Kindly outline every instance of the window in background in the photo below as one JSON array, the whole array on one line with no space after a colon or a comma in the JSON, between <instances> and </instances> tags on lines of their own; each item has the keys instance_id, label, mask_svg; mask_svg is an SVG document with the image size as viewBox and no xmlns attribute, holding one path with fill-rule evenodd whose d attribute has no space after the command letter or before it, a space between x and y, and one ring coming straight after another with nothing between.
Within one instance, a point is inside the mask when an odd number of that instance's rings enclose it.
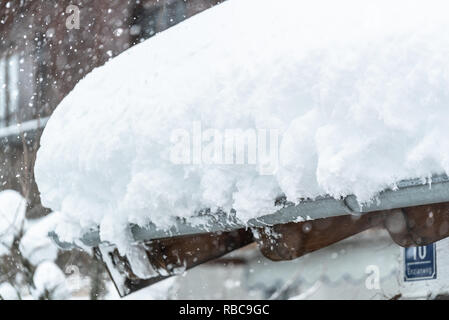
<instances>
[{"instance_id":1,"label":"window in background","mask_svg":"<svg viewBox=\"0 0 449 320\"><path fill-rule=\"evenodd\" d=\"M142 1L138 2L134 8L130 29L130 33L132 37L132 44L136 44L182 21L187 18L187 8L185 0L171 0L173 1L161 2L149 2Z\"/></svg>"},{"instance_id":2,"label":"window in background","mask_svg":"<svg viewBox=\"0 0 449 320\"><path fill-rule=\"evenodd\" d=\"M8 125L17 123L17 114L19 107L19 72L20 68L18 55L13 55L9 57L8 64L8 81L7 88L9 92L9 102L8 106L9 116L9 121Z\"/></svg>"},{"instance_id":3,"label":"window in background","mask_svg":"<svg viewBox=\"0 0 449 320\"><path fill-rule=\"evenodd\" d=\"M166 25L167 27L172 26L182 21L187 18L186 11L186 2L183 0L178 0L170 3L166 5L165 15Z\"/></svg>"},{"instance_id":4,"label":"window in background","mask_svg":"<svg viewBox=\"0 0 449 320\"><path fill-rule=\"evenodd\" d=\"M17 119L16 114L18 110L19 104L19 59L18 55L13 55L7 56L0 57L0 126L8 126L17 123Z\"/></svg>"},{"instance_id":5,"label":"window in background","mask_svg":"<svg viewBox=\"0 0 449 320\"><path fill-rule=\"evenodd\" d=\"M6 125L7 105L6 106L7 101L7 97L6 78L6 58L2 57L0 57L0 126L2 127Z\"/></svg>"}]
</instances>

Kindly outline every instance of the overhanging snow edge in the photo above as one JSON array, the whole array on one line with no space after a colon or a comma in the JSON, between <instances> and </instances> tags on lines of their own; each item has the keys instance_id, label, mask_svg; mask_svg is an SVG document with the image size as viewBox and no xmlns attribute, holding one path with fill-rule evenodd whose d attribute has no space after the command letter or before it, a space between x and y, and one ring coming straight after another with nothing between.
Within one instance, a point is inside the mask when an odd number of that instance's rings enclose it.
<instances>
[{"instance_id":1,"label":"overhanging snow edge","mask_svg":"<svg viewBox=\"0 0 449 320\"><path fill-rule=\"evenodd\" d=\"M361 214L371 212L446 202L449 202L449 179L447 175L437 175L428 180L432 183L425 182L421 179L412 179L399 182L396 190L389 189L381 192L371 204L360 205L355 196L351 195L343 199L337 199L327 196L318 198L314 200L305 200L296 205L286 206L272 214L249 220L247 224L225 215L217 215L205 214L200 217L192 217L190 222L179 220L169 230L159 229L153 224L143 228L132 224L131 229L134 241L141 241L186 235L198 234L210 232L229 231L242 228L272 226L272 225L303 221L309 219L316 219L349 214ZM101 243L98 231L94 230L86 233L80 240L84 245L93 247ZM57 235L53 233L51 235L55 242L63 248L68 248L73 245L59 241Z\"/></svg>"}]
</instances>

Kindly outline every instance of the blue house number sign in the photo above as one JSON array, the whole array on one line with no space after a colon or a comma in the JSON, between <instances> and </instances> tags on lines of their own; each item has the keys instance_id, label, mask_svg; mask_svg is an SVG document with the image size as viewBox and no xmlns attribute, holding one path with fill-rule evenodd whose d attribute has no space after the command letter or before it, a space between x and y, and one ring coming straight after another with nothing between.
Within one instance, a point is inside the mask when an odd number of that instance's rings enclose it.
<instances>
[{"instance_id":1,"label":"blue house number sign","mask_svg":"<svg viewBox=\"0 0 449 320\"><path fill-rule=\"evenodd\" d=\"M417 247L405 248L405 270L404 274L405 278L405 281L414 281L423 280L436 279L437 275L436 262L436 247L435 243L425 246Z\"/></svg>"}]
</instances>

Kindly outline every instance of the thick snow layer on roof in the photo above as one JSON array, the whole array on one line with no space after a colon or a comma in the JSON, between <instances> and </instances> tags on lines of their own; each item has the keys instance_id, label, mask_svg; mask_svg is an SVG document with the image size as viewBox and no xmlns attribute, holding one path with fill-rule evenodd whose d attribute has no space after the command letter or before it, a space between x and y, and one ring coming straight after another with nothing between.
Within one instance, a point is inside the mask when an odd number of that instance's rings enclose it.
<instances>
[{"instance_id":1,"label":"thick snow layer on roof","mask_svg":"<svg viewBox=\"0 0 449 320\"><path fill-rule=\"evenodd\" d=\"M25 222L26 200L17 192L13 190L5 190L0 192L0 255L7 254L13 243L14 239L20 232Z\"/></svg>"},{"instance_id":2,"label":"thick snow layer on roof","mask_svg":"<svg viewBox=\"0 0 449 320\"><path fill-rule=\"evenodd\" d=\"M327 194L337 197L354 193L362 201L370 201L381 190L407 178L423 177L449 171L449 90L449 39L446 1L377 1L368 3L354 0L331 1L267 0L231 0L196 16L130 49L89 74L62 102L51 117L43 134L35 168L36 177L44 205L61 212L64 222L56 228L62 240L71 240L87 228L100 225L102 239L117 243L127 239L126 223L146 224L151 221L161 227L170 226L174 217L188 217L201 208L221 209L227 213L233 207L238 218L245 220L273 212L275 196L285 193L290 201ZM243 160L236 144L226 144L224 136L233 129L247 130L248 141Z\"/></svg>"}]
</instances>

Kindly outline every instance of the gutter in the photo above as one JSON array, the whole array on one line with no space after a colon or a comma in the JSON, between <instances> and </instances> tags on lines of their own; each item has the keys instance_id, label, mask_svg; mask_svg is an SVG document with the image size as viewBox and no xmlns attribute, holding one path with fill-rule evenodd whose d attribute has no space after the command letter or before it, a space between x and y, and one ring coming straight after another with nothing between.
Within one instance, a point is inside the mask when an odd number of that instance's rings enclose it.
<instances>
[{"instance_id":1,"label":"gutter","mask_svg":"<svg viewBox=\"0 0 449 320\"><path fill-rule=\"evenodd\" d=\"M295 205L289 205L284 207L272 214L249 220L246 224L232 216L224 213L212 214L202 214L198 216L193 216L188 222L179 218L170 229L158 229L155 225L151 224L145 227L140 227L136 225L130 225L131 233L135 242L178 236L224 231L230 231L241 228L270 226L281 224L352 214L362 214L372 212L439 203L449 202L449 177L445 175L437 175L426 181L419 179L404 180L398 183L396 190L388 189L379 194L376 200L371 203L362 205L358 203L357 199L353 194L342 199L336 199L329 196L320 197L314 200L305 200ZM98 246L101 242L98 230L91 230L83 235L81 239L81 246L87 246L91 247ZM77 246L70 243L60 241L55 233L49 234L62 249L70 249Z\"/></svg>"}]
</instances>

